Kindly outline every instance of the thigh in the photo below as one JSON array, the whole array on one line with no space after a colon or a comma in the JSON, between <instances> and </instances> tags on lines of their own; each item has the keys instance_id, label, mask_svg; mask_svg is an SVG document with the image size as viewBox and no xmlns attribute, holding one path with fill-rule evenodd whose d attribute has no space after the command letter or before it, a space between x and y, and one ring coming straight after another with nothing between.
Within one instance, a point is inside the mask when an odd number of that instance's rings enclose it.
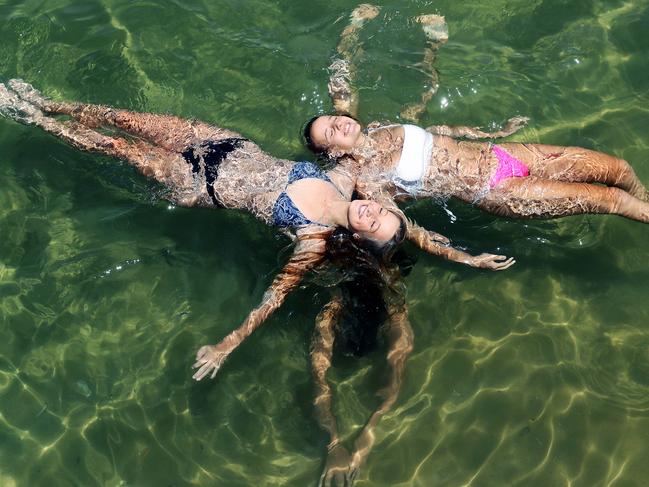
<instances>
[{"instance_id":1,"label":"thigh","mask_svg":"<svg viewBox=\"0 0 649 487\"><path fill-rule=\"evenodd\" d=\"M503 181L475 204L482 209L500 216L519 218L552 218L571 215L590 213L602 213L611 212L614 208L619 189L591 184L558 181L532 176L521 178L511 178Z\"/></svg>"},{"instance_id":2,"label":"thigh","mask_svg":"<svg viewBox=\"0 0 649 487\"><path fill-rule=\"evenodd\" d=\"M513 156L525 163L530 169L530 174L537 177L569 182L608 182L626 170L626 162L614 156L580 147L569 147L539 144L506 143L499 145Z\"/></svg>"}]
</instances>

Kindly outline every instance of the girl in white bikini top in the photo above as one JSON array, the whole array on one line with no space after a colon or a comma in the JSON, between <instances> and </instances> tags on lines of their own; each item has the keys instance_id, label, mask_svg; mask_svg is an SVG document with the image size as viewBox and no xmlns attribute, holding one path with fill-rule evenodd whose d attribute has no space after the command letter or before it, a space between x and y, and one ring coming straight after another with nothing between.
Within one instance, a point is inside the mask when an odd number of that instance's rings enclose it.
<instances>
[{"instance_id":1,"label":"girl in white bikini top","mask_svg":"<svg viewBox=\"0 0 649 487\"><path fill-rule=\"evenodd\" d=\"M427 132L423 129L417 126L407 124L402 126L404 131L403 142L403 146L399 160L392 176L392 180L396 185L409 192L414 190L420 183L427 170L432 152L433 146L433 135Z\"/></svg>"}]
</instances>

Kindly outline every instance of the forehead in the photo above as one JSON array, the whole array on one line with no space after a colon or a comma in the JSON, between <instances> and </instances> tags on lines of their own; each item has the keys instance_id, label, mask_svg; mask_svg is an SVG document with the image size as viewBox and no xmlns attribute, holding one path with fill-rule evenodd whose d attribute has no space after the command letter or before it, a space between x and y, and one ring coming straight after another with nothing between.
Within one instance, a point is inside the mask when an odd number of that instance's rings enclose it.
<instances>
[{"instance_id":1,"label":"forehead","mask_svg":"<svg viewBox=\"0 0 649 487\"><path fill-rule=\"evenodd\" d=\"M316 119L312 125L312 133L317 133L322 131L328 127L333 119L333 117L332 116L328 116L324 115L326 116L321 116Z\"/></svg>"}]
</instances>

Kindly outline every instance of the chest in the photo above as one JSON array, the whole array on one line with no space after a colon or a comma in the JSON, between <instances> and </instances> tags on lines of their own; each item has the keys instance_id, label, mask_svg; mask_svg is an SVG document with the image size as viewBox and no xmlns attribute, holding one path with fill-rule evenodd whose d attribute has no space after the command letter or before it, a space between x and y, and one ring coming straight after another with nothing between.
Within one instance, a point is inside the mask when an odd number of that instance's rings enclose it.
<instances>
[{"instance_id":1,"label":"chest","mask_svg":"<svg viewBox=\"0 0 649 487\"><path fill-rule=\"evenodd\" d=\"M365 154L363 154L365 165L372 165L381 171L391 171L398 165L404 145L404 126L396 125L375 129L368 134L371 139L371 149Z\"/></svg>"}]
</instances>

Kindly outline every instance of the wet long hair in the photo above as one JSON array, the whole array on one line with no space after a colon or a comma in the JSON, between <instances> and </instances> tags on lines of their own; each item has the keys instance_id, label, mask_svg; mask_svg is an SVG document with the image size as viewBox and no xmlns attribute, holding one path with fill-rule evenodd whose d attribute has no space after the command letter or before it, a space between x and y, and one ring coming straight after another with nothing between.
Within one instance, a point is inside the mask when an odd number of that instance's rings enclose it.
<instances>
[{"instance_id":1,"label":"wet long hair","mask_svg":"<svg viewBox=\"0 0 649 487\"><path fill-rule=\"evenodd\" d=\"M309 150L313 153L318 155L324 152L324 148L316 144L313 140L311 133L312 128L315 121L322 116L326 116L324 114L320 114L314 116L305 123L302 129L302 136L304 143Z\"/></svg>"},{"instance_id":2,"label":"wet long hair","mask_svg":"<svg viewBox=\"0 0 649 487\"><path fill-rule=\"evenodd\" d=\"M380 251L366 240L359 240L348 230L339 227L327 238L327 254L329 261L343 273L343 280L339 284L343 305L336 328L336 348L345 355L361 356L372 350L376 346L379 327L388 319L389 309L396 306L405 306L405 290L401 278L408 273L414 262L410 256L401 250L396 250L396 244L388 250L382 247Z\"/></svg>"}]
</instances>

